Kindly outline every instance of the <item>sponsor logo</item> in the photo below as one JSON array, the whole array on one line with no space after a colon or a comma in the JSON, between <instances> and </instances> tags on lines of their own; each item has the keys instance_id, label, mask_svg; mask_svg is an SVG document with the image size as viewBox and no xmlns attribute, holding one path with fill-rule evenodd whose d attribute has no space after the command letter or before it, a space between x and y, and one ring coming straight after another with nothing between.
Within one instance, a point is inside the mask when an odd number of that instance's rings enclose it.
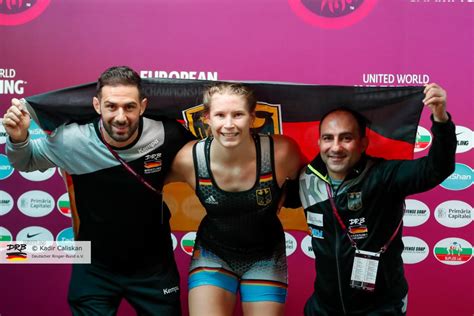
<instances>
[{"instance_id":1,"label":"sponsor logo","mask_svg":"<svg viewBox=\"0 0 474 316\"><path fill-rule=\"evenodd\" d=\"M56 237L56 241L61 242L70 242L74 241L74 233L72 227L68 227L59 232L57 236Z\"/></svg>"},{"instance_id":2,"label":"sponsor logo","mask_svg":"<svg viewBox=\"0 0 474 316\"><path fill-rule=\"evenodd\" d=\"M437 206L435 213L435 217L438 222L442 225L447 227L456 228L463 227L469 225L472 221L472 207L468 204L462 201L456 200L449 200L451 201L446 201Z\"/></svg>"},{"instance_id":3,"label":"sponsor logo","mask_svg":"<svg viewBox=\"0 0 474 316\"><path fill-rule=\"evenodd\" d=\"M468 151L472 149L473 143L473 135L472 130L466 127L462 126L456 126L456 134L457 142L456 153L463 153Z\"/></svg>"},{"instance_id":4,"label":"sponsor logo","mask_svg":"<svg viewBox=\"0 0 474 316\"><path fill-rule=\"evenodd\" d=\"M367 238L368 234L368 229L366 225L364 225L365 221L365 217L360 217L362 218L357 218L349 219L349 224L348 231L352 236L353 239L362 239Z\"/></svg>"},{"instance_id":5,"label":"sponsor logo","mask_svg":"<svg viewBox=\"0 0 474 316\"><path fill-rule=\"evenodd\" d=\"M14 204L12 196L8 193L4 191L0 190L0 216L4 215L11 211L13 207Z\"/></svg>"},{"instance_id":6,"label":"sponsor logo","mask_svg":"<svg viewBox=\"0 0 474 316\"><path fill-rule=\"evenodd\" d=\"M69 197L68 193L63 193L58 199L56 205L59 212L65 216L69 217L73 216L71 214L71 209Z\"/></svg>"},{"instance_id":7,"label":"sponsor logo","mask_svg":"<svg viewBox=\"0 0 474 316\"><path fill-rule=\"evenodd\" d=\"M28 240L29 239L30 239L41 234L42 233L29 234L28 232L26 236Z\"/></svg>"},{"instance_id":8,"label":"sponsor logo","mask_svg":"<svg viewBox=\"0 0 474 316\"><path fill-rule=\"evenodd\" d=\"M269 188L264 188L262 189L257 189L255 193L256 193L256 200L258 205L260 206L264 206L268 205L272 202L272 198L271 191Z\"/></svg>"},{"instance_id":9,"label":"sponsor logo","mask_svg":"<svg viewBox=\"0 0 474 316\"><path fill-rule=\"evenodd\" d=\"M36 226L32 226L22 229L16 236L16 240L19 241L29 241L33 240L38 241L54 241L54 238L50 231L42 227Z\"/></svg>"},{"instance_id":10,"label":"sponsor logo","mask_svg":"<svg viewBox=\"0 0 474 316\"><path fill-rule=\"evenodd\" d=\"M20 95L24 94L24 87L27 83L26 81L16 78L16 69L0 69L0 95L4 94L7 95ZM1 10L0 13L0 25L2 24L1 21ZM2 0L0 0L0 11L1 7Z\"/></svg>"},{"instance_id":11,"label":"sponsor logo","mask_svg":"<svg viewBox=\"0 0 474 316\"><path fill-rule=\"evenodd\" d=\"M455 171L446 179L440 184L444 188L450 190L456 190L454 191L466 189L472 185L472 170L469 166L459 163L455 163Z\"/></svg>"},{"instance_id":12,"label":"sponsor logo","mask_svg":"<svg viewBox=\"0 0 474 316\"><path fill-rule=\"evenodd\" d=\"M251 130L256 133L269 134L282 134L282 122L280 105L276 104L270 104L262 102L257 102L254 124ZM203 115L204 111L204 107L202 104L187 109L183 111L183 117L189 129L196 137L203 138L208 137L208 125Z\"/></svg>"},{"instance_id":13,"label":"sponsor logo","mask_svg":"<svg viewBox=\"0 0 474 316\"><path fill-rule=\"evenodd\" d=\"M168 288L163 289L163 294L166 295L174 293L179 292L179 286L174 286L176 287Z\"/></svg>"},{"instance_id":14,"label":"sponsor logo","mask_svg":"<svg viewBox=\"0 0 474 316\"><path fill-rule=\"evenodd\" d=\"M7 134L2 122L3 122L3 118L0 118L0 144L4 144L6 143L7 135Z\"/></svg>"},{"instance_id":15,"label":"sponsor logo","mask_svg":"<svg viewBox=\"0 0 474 316\"><path fill-rule=\"evenodd\" d=\"M51 0L0 0L0 25L8 25L6 26L20 25L28 22L36 18L42 14L46 9L49 5Z\"/></svg>"},{"instance_id":16,"label":"sponsor logo","mask_svg":"<svg viewBox=\"0 0 474 316\"><path fill-rule=\"evenodd\" d=\"M301 248L304 254L309 257L313 259L315 259L315 255L312 246L312 240L310 236L305 236L301 242Z\"/></svg>"},{"instance_id":17,"label":"sponsor logo","mask_svg":"<svg viewBox=\"0 0 474 316\"><path fill-rule=\"evenodd\" d=\"M323 227L323 214L308 212L307 213L307 223L315 226L322 227Z\"/></svg>"},{"instance_id":18,"label":"sponsor logo","mask_svg":"<svg viewBox=\"0 0 474 316\"><path fill-rule=\"evenodd\" d=\"M212 195L208 197L205 201L206 205L207 204L217 205L218 203L216 199L212 196Z\"/></svg>"},{"instance_id":19,"label":"sponsor logo","mask_svg":"<svg viewBox=\"0 0 474 316\"><path fill-rule=\"evenodd\" d=\"M24 172L19 172L22 177L28 180L37 182L46 180L50 178L55 174L56 168L51 168L41 172L42 171Z\"/></svg>"},{"instance_id":20,"label":"sponsor logo","mask_svg":"<svg viewBox=\"0 0 474 316\"><path fill-rule=\"evenodd\" d=\"M155 173L161 171L162 165L161 153L157 153L155 154L147 155L145 156L144 167L144 173L147 174Z\"/></svg>"},{"instance_id":21,"label":"sponsor logo","mask_svg":"<svg viewBox=\"0 0 474 316\"><path fill-rule=\"evenodd\" d=\"M309 231L312 237L320 239L324 239L323 230L317 229L313 227L311 227L310 226Z\"/></svg>"},{"instance_id":22,"label":"sponsor logo","mask_svg":"<svg viewBox=\"0 0 474 316\"><path fill-rule=\"evenodd\" d=\"M429 248L426 242L420 238L408 236L404 236L402 239L404 245L404 249L402 253L402 259L405 264L415 264L420 262L426 259L429 253Z\"/></svg>"},{"instance_id":23,"label":"sponsor logo","mask_svg":"<svg viewBox=\"0 0 474 316\"><path fill-rule=\"evenodd\" d=\"M160 144L160 140L157 138L150 143L145 146L138 149L138 151L140 154L150 150L154 149ZM155 154L147 155L146 154L145 159L156 158L161 158L161 153L157 153Z\"/></svg>"},{"instance_id":24,"label":"sponsor logo","mask_svg":"<svg viewBox=\"0 0 474 316\"><path fill-rule=\"evenodd\" d=\"M12 234L5 228L0 226L0 242L7 242L12 241ZM0 248L1 250L1 246Z\"/></svg>"},{"instance_id":25,"label":"sponsor logo","mask_svg":"<svg viewBox=\"0 0 474 316\"><path fill-rule=\"evenodd\" d=\"M31 138L33 140L37 139L46 138L47 136L47 134L40 128L36 122L32 120L30 126L28 130Z\"/></svg>"},{"instance_id":26,"label":"sponsor logo","mask_svg":"<svg viewBox=\"0 0 474 316\"><path fill-rule=\"evenodd\" d=\"M179 79L203 80L218 81L218 72L190 71L174 71L150 70L142 70L139 72L141 78L156 78Z\"/></svg>"},{"instance_id":27,"label":"sponsor logo","mask_svg":"<svg viewBox=\"0 0 474 316\"><path fill-rule=\"evenodd\" d=\"M189 232L183 236L181 240L181 247L184 252L189 255L192 255L194 247L196 235L196 232Z\"/></svg>"},{"instance_id":28,"label":"sponsor logo","mask_svg":"<svg viewBox=\"0 0 474 316\"><path fill-rule=\"evenodd\" d=\"M6 257L7 261L25 261L29 258L27 258L27 253L23 251L25 251L27 247L27 245L25 244L8 244L6 250Z\"/></svg>"},{"instance_id":29,"label":"sponsor logo","mask_svg":"<svg viewBox=\"0 0 474 316\"><path fill-rule=\"evenodd\" d=\"M293 254L296 250L297 246L297 242L295 238L290 234L286 232L285 231L286 249L286 255L287 257Z\"/></svg>"},{"instance_id":30,"label":"sponsor logo","mask_svg":"<svg viewBox=\"0 0 474 316\"><path fill-rule=\"evenodd\" d=\"M372 11L378 0L303 0L288 0L290 6L294 13L307 23L318 27L330 29L341 29L352 25L362 20Z\"/></svg>"},{"instance_id":31,"label":"sponsor logo","mask_svg":"<svg viewBox=\"0 0 474 316\"><path fill-rule=\"evenodd\" d=\"M17 202L17 206L20 211L24 214L31 217L40 217L48 215L54 208L55 202L52 196L48 193L43 191L34 190L23 193L19 198Z\"/></svg>"},{"instance_id":32,"label":"sponsor logo","mask_svg":"<svg viewBox=\"0 0 474 316\"><path fill-rule=\"evenodd\" d=\"M175 251L177 247L177 239L173 233L171 233L171 237L173 249L173 251Z\"/></svg>"},{"instance_id":33,"label":"sponsor logo","mask_svg":"<svg viewBox=\"0 0 474 316\"><path fill-rule=\"evenodd\" d=\"M414 152L420 152L428 148L431 144L432 140L432 136L430 132L425 128L421 126L418 126L416 136L415 144L414 148Z\"/></svg>"},{"instance_id":34,"label":"sponsor logo","mask_svg":"<svg viewBox=\"0 0 474 316\"><path fill-rule=\"evenodd\" d=\"M15 169L11 166L9 161L6 155L0 154L0 180L3 180L11 176L14 170Z\"/></svg>"},{"instance_id":35,"label":"sponsor logo","mask_svg":"<svg viewBox=\"0 0 474 316\"><path fill-rule=\"evenodd\" d=\"M347 200L348 208L349 210L356 211L362 208L362 193L360 192L349 192L348 194L347 192L347 196L348 202Z\"/></svg>"},{"instance_id":36,"label":"sponsor logo","mask_svg":"<svg viewBox=\"0 0 474 316\"><path fill-rule=\"evenodd\" d=\"M433 253L436 259L441 262L448 265L459 265L463 264L467 262L471 259L472 255L472 245L467 241L463 239L451 237L452 238L446 238L438 242L433 249Z\"/></svg>"},{"instance_id":37,"label":"sponsor logo","mask_svg":"<svg viewBox=\"0 0 474 316\"><path fill-rule=\"evenodd\" d=\"M430 210L427 205L422 202L418 200L410 199L405 199L405 210L403 220L403 225L406 227L412 227L419 226L425 223L429 218L430 214Z\"/></svg>"},{"instance_id":38,"label":"sponsor logo","mask_svg":"<svg viewBox=\"0 0 474 316\"><path fill-rule=\"evenodd\" d=\"M61 247L62 251L63 251L70 254L75 254L76 250L74 239L74 232L72 228L73 227L68 227L59 232L57 236L56 237L57 245Z\"/></svg>"}]
</instances>

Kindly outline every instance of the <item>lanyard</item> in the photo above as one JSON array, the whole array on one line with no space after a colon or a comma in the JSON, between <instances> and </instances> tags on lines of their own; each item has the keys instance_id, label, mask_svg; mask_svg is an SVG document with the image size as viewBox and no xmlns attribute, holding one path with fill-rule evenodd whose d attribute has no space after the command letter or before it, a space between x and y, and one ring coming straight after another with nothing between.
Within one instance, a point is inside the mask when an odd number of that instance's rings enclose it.
<instances>
[{"instance_id":1,"label":"lanyard","mask_svg":"<svg viewBox=\"0 0 474 316\"><path fill-rule=\"evenodd\" d=\"M101 137L103 141L103 142L112 155L118 160L127 171L133 175L146 187L150 190L160 196L162 205L161 210L161 219L163 224L163 204L162 191L155 188L123 160L111 146L107 142L104 138L103 131L103 124L102 119L100 119L99 124L99 129Z\"/></svg>"},{"instance_id":2,"label":"lanyard","mask_svg":"<svg viewBox=\"0 0 474 316\"><path fill-rule=\"evenodd\" d=\"M356 243L353 238L349 234L346 226L342 220L337 210L332 193L331 186L327 183L326 182L326 187L327 191L334 215L338 221L341 227L346 234L350 241L353 248L358 249ZM398 226L388 241L384 245L380 250L379 253L384 253L388 248L388 247L395 237L401 227L402 221L401 219L398 225Z\"/></svg>"}]
</instances>

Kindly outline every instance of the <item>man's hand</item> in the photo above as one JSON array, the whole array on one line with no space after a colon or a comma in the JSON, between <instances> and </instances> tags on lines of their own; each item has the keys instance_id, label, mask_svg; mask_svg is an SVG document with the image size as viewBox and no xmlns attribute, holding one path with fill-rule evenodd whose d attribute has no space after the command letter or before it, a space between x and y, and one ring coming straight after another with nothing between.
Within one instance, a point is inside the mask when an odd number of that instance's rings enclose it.
<instances>
[{"instance_id":1,"label":"man's hand","mask_svg":"<svg viewBox=\"0 0 474 316\"><path fill-rule=\"evenodd\" d=\"M29 114L23 104L17 98L13 98L11 102L11 106L4 115L2 123L5 128L6 132L10 137L10 138L13 143L17 143L22 142L26 140L28 136L28 127L29 129L31 119Z\"/></svg>"},{"instance_id":2,"label":"man's hand","mask_svg":"<svg viewBox=\"0 0 474 316\"><path fill-rule=\"evenodd\" d=\"M424 105L429 107L433 115L434 121L439 122L445 122L449 120L449 117L446 111L446 91L439 86L435 83L431 83L426 85L424 91L425 97L423 100Z\"/></svg>"}]
</instances>

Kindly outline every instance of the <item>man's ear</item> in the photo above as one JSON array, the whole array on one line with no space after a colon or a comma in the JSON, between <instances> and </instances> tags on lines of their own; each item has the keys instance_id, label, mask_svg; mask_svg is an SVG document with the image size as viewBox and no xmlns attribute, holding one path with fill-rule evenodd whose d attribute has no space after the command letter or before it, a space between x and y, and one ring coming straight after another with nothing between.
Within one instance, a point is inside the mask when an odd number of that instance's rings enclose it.
<instances>
[{"instance_id":1,"label":"man's ear","mask_svg":"<svg viewBox=\"0 0 474 316\"><path fill-rule=\"evenodd\" d=\"M365 135L362 139L362 150L363 148L362 152L365 152L367 150L369 143L369 138L366 136Z\"/></svg>"},{"instance_id":2,"label":"man's ear","mask_svg":"<svg viewBox=\"0 0 474 316\"><path fill-rule=\"evenodd\" d=\"M93 97L93 105L95 110L99 115L101 114L100 107L100 102L98 98L97 97Z\"/></svg>"},{"instance_id":3,"label":"man's ear","mask_svg":"<svg viewBox=\"0 0 474 316\"><path fill-rule=\"evenodd\" d=\"M148 103L148 102L147 98L144 98L140 103L140 117L144 113L147 107Z\"/></svg>"}]
</instances>

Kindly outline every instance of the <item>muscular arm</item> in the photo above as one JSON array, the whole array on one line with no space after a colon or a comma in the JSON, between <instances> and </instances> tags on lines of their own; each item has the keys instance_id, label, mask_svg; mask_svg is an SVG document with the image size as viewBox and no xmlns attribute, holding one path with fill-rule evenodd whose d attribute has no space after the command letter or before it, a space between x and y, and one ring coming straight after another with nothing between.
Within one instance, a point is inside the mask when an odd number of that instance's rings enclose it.
<instances>
[{"instance_id":1,"label":"muscular arm","mask_svg":"<svg viewBox=\"0 0 474 316\"><path fill-rule=\"evenodd\" d=\"M189 184L195 190L195 175L193 157L192 150L194 145L197 141L191 141L184 145L180 150L175 157L173 161L171 169L164 183L179 182L185 182Z\"/></svg>"},{"instance_id":2,"label":"muscular arm","mask_svg":"<svg viewBox=\"0 0 474 316\"><path fill-rule=\"evenodd\" d=\"M280 187L286 182L282 199L281 206L293 208L298 208L301 204L298 191L298 180L299 172L306 163L306 159L302 154L298 145L293 139L282 135L274 135L275 169L275 171L278 183Z\"/></svg>"},{"instance_id":3,"label":"muscular arm","mask_svg":"<svg viewBox=\"0 0 474 316\"><path fill-rule=\"evenodd\" d=\"M303 156L297 143L291 138L286 136L280 135L273 135L274 142L275 164L275 171L277 178L279 186L282 186L286 179L290 179L294 180L298 177L300 169L306 164L306 160Z\"/></svg>"}]
</instances>

